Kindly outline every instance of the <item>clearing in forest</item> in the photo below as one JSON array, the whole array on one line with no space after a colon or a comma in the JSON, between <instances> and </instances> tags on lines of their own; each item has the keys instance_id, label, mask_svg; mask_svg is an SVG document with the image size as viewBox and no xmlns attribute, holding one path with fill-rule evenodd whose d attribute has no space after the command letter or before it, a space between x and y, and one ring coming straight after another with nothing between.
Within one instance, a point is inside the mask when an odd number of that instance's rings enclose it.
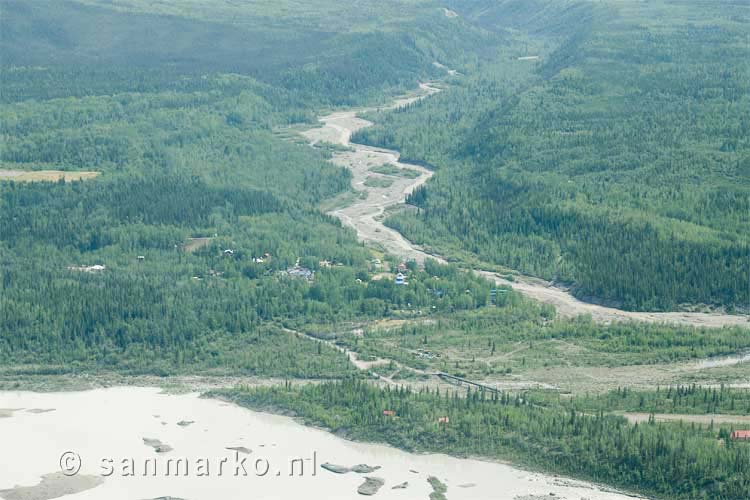
<instances>
[{"instance_id":1,"label":"clearing in forest","mask_svg":"<svg viewBox=\"0 0 750 500\"><path fill-rule=\"evenodd\" d=\"M184 251L189 252L194 252L210 244L213 238L209 237L198 237L194 238L189 238L187 243L183 247Z\"/></svg>"},{"instance_id":2,"label":"clearing in forest","mask_svg":"<svg viewBox=\"0 0 750 500\"><path fill-rule=\"evenodd\" d=\"M0 169L0 180L20 182L42 182L40 181L55 182L62 179L66 182L81 180L93 179L98 176L101 172L87 171L72 171L50 170L28 171Z\"/></svg>"}]
</instances>

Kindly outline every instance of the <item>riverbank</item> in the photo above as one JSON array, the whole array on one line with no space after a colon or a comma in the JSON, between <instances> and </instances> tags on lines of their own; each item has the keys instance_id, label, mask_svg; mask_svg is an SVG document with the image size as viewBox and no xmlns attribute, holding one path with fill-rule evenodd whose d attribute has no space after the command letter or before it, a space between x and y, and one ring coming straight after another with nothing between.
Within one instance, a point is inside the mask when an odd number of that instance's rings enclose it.
<instances>
[{"instance_id":1,"label":"riverbank","mask_svg":"<svg viewBox=\"0 0 750 500\"><path fill-rule=\"evenodd\" d=\"M322 127L307 130L301 134L313 145L319 142L331 143L342 147L342 151L334 152L332 160L334 164L348 168L352 173L352 187L360 195L347 198L348 205L335 208L327 213L338 218L346 225L355 229L360 240L370 245L406 260L414 260L421 264L428 258L445 263L446 259L442 256L431 253L407 240L401 233L384 225L382 220L386 211L403 205L406 196L429 180L434 173L423 166L402 162L399 152L354 143L350 140L354 133L373 124L359 116L374 108L359 108L345 111L339 111L319 118ZM716 312L638 312L628 311L580 300L567 290L546 281L513 272L513 280L508 280L508 273L499 273L475 267L472 271L501 285L511 286L516 290L538 301L553 305L561 317L574 317L580 315L590 315L595 321L606 323L617 321L637 321L717 328L728 326L739 326L750 327L750 316L728 314ZM417 171L420 175L413 178L395 177L393 183L386 187L369 187L365 183L373 174L371 169L386 164L397 168ZM437 94L442 89L423 82L415 94L395 99L392 105L383 109L394 109Z\"/></svg>"},{"instance_id":2,"label":"riverbank","mask_svg":"<svg viewBox=\"0 0 750 500\"><path fill-rule=\"evenodd\" d=\"M117 500L168 496L198 500L211 500L219 489L226 500L246 498L250 487L255 498L277 500L307 498L350 499L358 497L357 490L365 480L365 475L355 472L335 474L320 468L325 462L350 467L361 463L380 468L369 474L385 481L376 498L428 498L432 489L426 478L433 476L448 486L448 497L452 500L511 500L524 495L554 495L559 498L585 498L601 500L626 500L626 495L604 491L592 484L526 471L503 464L456 458L438 454L411 454L388 446L351 442L324 431L301 425L292 418L251 411L226 402L202 398L197 394L169 395L150 388L123 387L80 392L45 394L22 392L0 392L0 407L20 409L0 423L0 440L7 445L0 452L0 490L14 490L17 485L28 488L40 483L42 476L60 471L60 450L75 452L82 461L80 475L101 477L101 458L127 458L142 466L146 459L156 459L161 466L168 458L183 458L192 465L201 457L214 461L226 456L233 471L223 476L197 477L193 471L181 477L142 477L141 470L133 477L122 477L119 460L113 474L92 489L65 497L74 500L101 498ZM247 462L248 476L234 477L234 455L240 447L249 452ZM157 439L173 449L160 455L144 443L144 438ZM256 475L255 460L270 464L269 473ZM290 477L289 470L294 459L301 459L294 474ZM409 482L406 491L391 488ZM43 413L29 412L35 408L49 410ZM301 462L305 468L300 475Z\"/></svg>"}]
</instances>

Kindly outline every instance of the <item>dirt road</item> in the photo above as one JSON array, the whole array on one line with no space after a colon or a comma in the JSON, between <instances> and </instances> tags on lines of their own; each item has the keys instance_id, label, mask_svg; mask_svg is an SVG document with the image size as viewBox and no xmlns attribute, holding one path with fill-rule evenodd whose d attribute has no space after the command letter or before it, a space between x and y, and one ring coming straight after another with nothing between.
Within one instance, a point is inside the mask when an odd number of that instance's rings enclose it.
<instances>
[{"instance_id":1,"label":"dirt road","mask_svg":"<svg viewBox=\"0 0 750 500\"><path fill-rule=\"evenodd\" d=\"M697 423L705 425L714 424L718 425L735 423L736 424L750 424L750 416L742 415L714 414L654 414L653 417L656 421L668 422L669 421L680 421L690 423ZM653 415L646 413L623 412L615 412L615 414L623 416L631 423L641 423L648 422Z\"/></svg>"},{"instance_id":2,"label":"dirt road","mask_svg":"<svg viewBox=\"0 0 750 500\"><path fill-rule=\"evenodd\" d=\"M331 114L320 118L322 127L305 131L304 136L313 144L320 141L333 143L349 147L351 151L335 153L332 161L351 170L353 176L352 187L363 195L349 206L328 212L356 230L360 240L381 247L386 251L405 260L413 259L421 263L427 258L432 258L440 262L446 262L442 257L429 254L410 242L396 231L383 225L381 219L386 209L403 203L406 195L427 181L433 175L431 171L416 165L401 163L399 152L351 143L351 135L361 129L373 125L368 121L357 117L359 113L370 111L374 108L361 108ZM719 327L737 325L750 327L750 316L731 315L716 313L669 312L631 312L581 301L566 291L540 279L518 276L512 283L496 273L480 270L472 270L478 274L501 285L510 285L516 290L536 300L554 305L560 316L569 317L580 315L590 315L597 322L627 321L632 320L709 327ZM385 177L368 169L385 164L418 171L420 176L412 179L399 176L386 176L394 182L389 187L367 187L364 182L370 177ZM417 92L412 95L397 99L388 109L394 109L440 92L439 88L423 82Z\"/></svg>"}]
</instances>

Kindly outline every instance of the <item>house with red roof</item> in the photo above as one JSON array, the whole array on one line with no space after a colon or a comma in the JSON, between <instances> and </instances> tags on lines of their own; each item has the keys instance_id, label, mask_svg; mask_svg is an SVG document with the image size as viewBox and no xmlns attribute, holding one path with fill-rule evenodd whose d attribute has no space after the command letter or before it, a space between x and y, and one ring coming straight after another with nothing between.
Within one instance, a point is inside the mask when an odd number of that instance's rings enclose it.
<instances>
[{"instance_id":1,"label":"house with red roof","mask_svg":"<svg viewBox=\"0 0 750 500\"><path fill-rule=\"evenodd\" d=\"M750 440L750 430L736 430L732 432L730 436L732 440L744 440L742 441Z\"/></svg>"}]
</instances>

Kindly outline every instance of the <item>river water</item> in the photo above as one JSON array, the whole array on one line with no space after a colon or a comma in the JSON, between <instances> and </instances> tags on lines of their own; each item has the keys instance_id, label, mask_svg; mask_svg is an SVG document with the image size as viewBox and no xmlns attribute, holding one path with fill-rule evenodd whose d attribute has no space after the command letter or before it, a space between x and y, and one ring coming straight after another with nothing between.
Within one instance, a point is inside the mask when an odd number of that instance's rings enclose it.
<instances>
[{"instance_id":1,"label":"river water","mask_svg":"<svg viewBox=\"0 0 750 500\"><path fill-rule=\"evenodd\" d=\"M201 398L196 394L170 395L153 388L124 387L65 393L0 392L0 497L12 500L40 500L60 497L65 491L85 490L64 497L77 500L92 499L124 500L175 497L193 500L274 499L347 499L364 498L356 492L366 476L382 477L386 483L374 497L385 499L428 499L432 488L426 479L432 475L447 485L449 500L514 499L533 494L558 499L625 500L627 496L602 490L590 484L525 471L503 464L456 458L438 454L411 454L387 446L347 441L325 431L304 426L291 418L255 412L221 401ZM320 467L327 462L345 466L364 464L382 467L369 474L335 474ZM144 442L144 438L157 440L173 449L160 454ZM70 472L80 463L80 473L70 478L60 474L61 466ZM48 479L39 487L42 475L55 474ZM245 456L246 477L239 464ZM406 489L391 488L408 481ZM177 459L183 459L177 472Z\"/></svg>"}]
</instances>

